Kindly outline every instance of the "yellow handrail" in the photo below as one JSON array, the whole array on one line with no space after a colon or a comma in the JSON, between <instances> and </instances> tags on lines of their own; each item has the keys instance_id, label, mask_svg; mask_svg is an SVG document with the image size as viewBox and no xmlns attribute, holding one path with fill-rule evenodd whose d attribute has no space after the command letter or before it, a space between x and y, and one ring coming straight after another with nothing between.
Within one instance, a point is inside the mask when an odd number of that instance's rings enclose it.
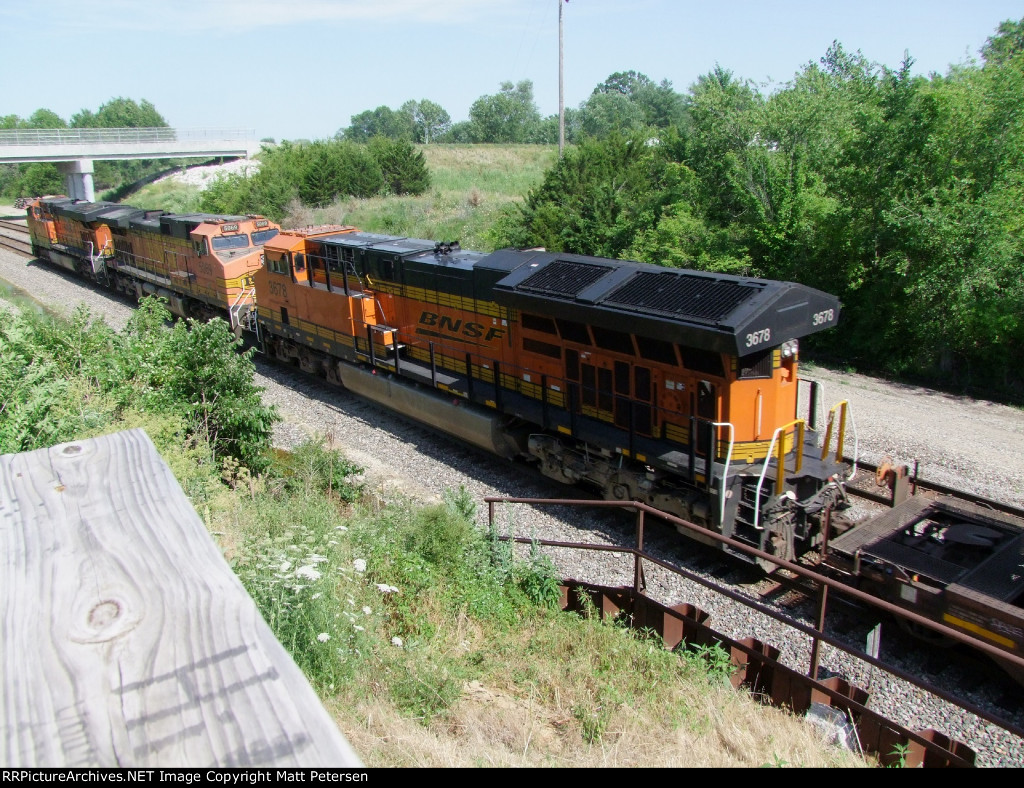
<instances>
[{"instance_id":1,"label":"yellow handrail","mask_svg":"<svg viewBox=\"0 0 1024 788\"><path fill-rule=\"evenodd\" d=\"M843 400L832 407L829 412L828 423L822 449L821 459L824 460L828 456L836 410L839 409L840 413L839 427L837 434L836 462L841 462L843 458L843 452L845 436L848 404L848 400Z\"/></svg>"},{"instance_id":2,"label":"yellow handrail","mask_svg":"<svg viewBox=\"0 0 1024 788\"><path fill-rule=\"evenodd\" d=\"M785 442L785 434L792 427L796 427L797 431L794 435L796 453L795 460L794 473L798 473L802 467L803 451L805 431L805 419L797 419L777 429L773 441L775 437L781 434L781 439L778 443L777 472L776 495L781 494L784 488L785 470L785 457L787 453Z\"/></svg>"}]
</instances>

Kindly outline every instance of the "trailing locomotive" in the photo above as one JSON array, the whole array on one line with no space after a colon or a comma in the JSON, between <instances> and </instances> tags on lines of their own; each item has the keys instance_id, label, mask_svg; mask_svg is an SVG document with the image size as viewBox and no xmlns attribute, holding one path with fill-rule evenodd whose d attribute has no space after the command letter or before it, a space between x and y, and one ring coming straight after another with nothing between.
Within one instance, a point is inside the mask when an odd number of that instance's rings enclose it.
<instances>
[{"instance_id":1,"label":"trailing locomotive","mask_svg":"<svg viewBox=\"0 0 1024 788\"><path fill-rule=\"evenodd\" d=\"M282 232L265 244L266 265L255 274L259 335L266 353L504 457L530 458L552 480L590 486L609 500L638 500L781 558L792 559L819 539L821 514L844 499L842 483L849 468L841 462L844 422L839 424L835 457L819 448L814 422L798 418L798 340L837 324L840 303L831 295L799 285L537 250L503 250L488 254L460 249L459 244L359 232L348 226Z\"/></svg>"},{"instance_id":2,"label":"trailing locomotive","mask_svg":"<svg viewBox=\"0 0 1024 788\"><path fill-rule=\"evenodd\" d=\"M252 323L255 295L252 276L262 263L262 243L278 234L279 226L260 216L238 216L203 214L173 214L160 211L148 211L117 203L76 201L62 196L31 200L26 211L34 255L113 289L139 298L150 293L166 298L170 310L178 316L205 319L221 316L239 333Z\"/></svg>"}]
</instances>

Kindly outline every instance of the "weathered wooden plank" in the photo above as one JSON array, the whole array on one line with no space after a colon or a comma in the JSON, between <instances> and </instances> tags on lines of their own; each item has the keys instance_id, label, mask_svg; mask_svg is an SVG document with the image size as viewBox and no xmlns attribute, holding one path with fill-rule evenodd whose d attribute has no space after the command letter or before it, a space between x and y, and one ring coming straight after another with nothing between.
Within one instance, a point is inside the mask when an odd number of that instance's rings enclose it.
<instances>
[{"instance_id":1,"label":"weathered wooden plank","mask_svg":"<svg viewBox=\"0 0 1024 788\"><path fill-rule=\"evenodd\" d=\"M361 764L297 666L270 631L144 431L134 430L0 458L0 609L3 613L0 718L0 764L7 767L187 767L206 766L357 767Z\"/></svg>"}]
</instances>

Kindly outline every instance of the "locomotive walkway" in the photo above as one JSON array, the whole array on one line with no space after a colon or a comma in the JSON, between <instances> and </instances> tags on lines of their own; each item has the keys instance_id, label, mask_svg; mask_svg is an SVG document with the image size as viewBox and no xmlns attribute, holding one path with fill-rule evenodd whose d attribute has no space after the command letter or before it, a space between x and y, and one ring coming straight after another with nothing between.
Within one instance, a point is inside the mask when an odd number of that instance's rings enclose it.
<instances>
[{"instance_id":1,"label":"locomotive walkway","mask_svg":"<svg viewBox=\"0 0 1024 788\"><path fill-rule=\"evenodd\" d=\"M20 129L0 131L0 163L16 164L42 162L56 163L65 177L68 197L91 201L95 199L92 176L94 160L113 160L210 157L251 157L260 150L253 130L237 129L177 129L160 127L156 128L56 129Z\"/></svg>"}]
</instances>

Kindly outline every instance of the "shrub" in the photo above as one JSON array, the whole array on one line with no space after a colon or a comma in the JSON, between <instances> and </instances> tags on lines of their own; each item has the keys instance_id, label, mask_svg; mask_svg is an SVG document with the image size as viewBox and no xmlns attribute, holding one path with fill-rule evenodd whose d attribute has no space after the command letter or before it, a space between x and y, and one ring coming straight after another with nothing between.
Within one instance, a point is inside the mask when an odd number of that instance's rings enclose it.
<instances>
[{"instance_id":1,"label":"shrub","mask_svg":"<svg viewBox=\"0 0 1024 788\"><path fill-rule=\"evenodd\" d=\"M394 140L379 136L371 139L368 149L382 171L385 187L392 195L412 194L417 195L424 193L430 187L430 176L423 153L415 148L411 143L403 139Z\"/></svg>"}]
</instances>

